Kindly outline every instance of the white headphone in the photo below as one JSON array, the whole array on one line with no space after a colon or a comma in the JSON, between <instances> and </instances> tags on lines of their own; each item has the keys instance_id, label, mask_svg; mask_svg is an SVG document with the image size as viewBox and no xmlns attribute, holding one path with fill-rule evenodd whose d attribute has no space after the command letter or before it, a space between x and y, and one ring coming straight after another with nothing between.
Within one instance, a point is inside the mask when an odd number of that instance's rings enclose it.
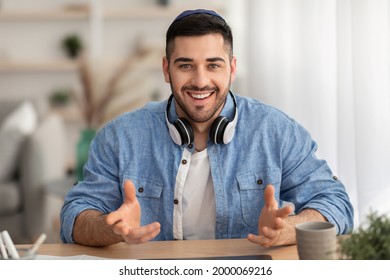
<instances>
[{"instance_id":1,"label":"white headphone","mask_svg":"<svg viewBox=\"0 0 390 280\"><path fill-rule=\"evenodd\" d=\"M238 112L237 108L236 99L233 93L229 91L234 103L234 117L232 121L229 121L226 117L222 116L218 116L214 121L212 125L209 133L210 137L215 144L228 144L232 140L234 135L238 117ZM194 137L193 130L188 120L184 118L179 118L172 124L169 120L168 116L171 103L174 97L172 93L167 102L167 106L165 114L166 121L169 131L171 137L175 144L180 145L189 145L194 141Z\"/></svg>"}]
</instances>

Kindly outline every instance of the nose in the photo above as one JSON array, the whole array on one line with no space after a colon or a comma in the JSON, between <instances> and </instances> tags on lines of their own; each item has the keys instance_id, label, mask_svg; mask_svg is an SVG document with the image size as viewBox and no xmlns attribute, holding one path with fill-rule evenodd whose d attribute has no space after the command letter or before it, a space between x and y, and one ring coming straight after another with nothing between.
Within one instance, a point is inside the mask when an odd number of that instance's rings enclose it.
<instances>
[{"instance_id":1,"label":"nose","mask_svg":"<svg viewBox=\"0 0 390 280\"><path fill-rule=\"evenodd\" d=\"M203 68L199 67L193 72L192 83L194 85L200 88L202 88L208 86L210 81L206 71Z\"/></svg>"}]
</instances>

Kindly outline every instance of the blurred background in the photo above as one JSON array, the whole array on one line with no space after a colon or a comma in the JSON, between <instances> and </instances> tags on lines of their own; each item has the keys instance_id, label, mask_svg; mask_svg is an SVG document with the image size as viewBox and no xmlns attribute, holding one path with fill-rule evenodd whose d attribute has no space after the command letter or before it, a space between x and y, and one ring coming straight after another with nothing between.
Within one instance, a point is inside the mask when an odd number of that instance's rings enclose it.
<instances>
[{"instance_id":1,"label":"blurred background","mask_svg":"<svg viewBox=\"0 0 390 280\"><path fill-rule=\"evenodd\" d=\"M237 78L231 88L238 94L253 97L280 109L302 124L310 133L319 146L318 157L326 159L336 175L344 182L355 208L355 225L359 226L371 210L387 214L390 207L390 0L217 0L213 1L145 0L0 0L0 230L8 229L18 242L29 242L45 230L49 235L49 241L58 242L59 212L66 191L82 176L80 172L91 139L99 128L120 113L138 108L149 101L166 99L170 93L169 85L164 82L160 65L165 46L165 33L170 23L182 10L200 8L212 9L221 14L232 27L234 38L234 50L238 66Z\"/></svg>"}]
</instances>

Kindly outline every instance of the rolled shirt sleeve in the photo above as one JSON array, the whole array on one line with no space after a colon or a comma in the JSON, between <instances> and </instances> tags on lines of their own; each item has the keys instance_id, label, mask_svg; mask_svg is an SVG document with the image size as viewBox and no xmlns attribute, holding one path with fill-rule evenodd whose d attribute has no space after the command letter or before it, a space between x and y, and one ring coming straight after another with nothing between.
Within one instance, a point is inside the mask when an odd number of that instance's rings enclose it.
<instances>
[{"instance_id":1,"label":"rolled shirt sleeve","mask_svg":"<svg viewBox=\"0 0 390 280\"><path fill-rule=\"evenodd\" d=\"M353 227L353 208L343 184L332 172L325 160L318 159L316 155L317 146L305 129L295 122L291 122L291 130L287 131L285 138L285 144L283 148L284 161L283 162L283 171L280 198L294 203L297 213L305 209L314 209L318 211L330 222L336 225L339 234L349 233Z\"/></svg>"}]
</instances>

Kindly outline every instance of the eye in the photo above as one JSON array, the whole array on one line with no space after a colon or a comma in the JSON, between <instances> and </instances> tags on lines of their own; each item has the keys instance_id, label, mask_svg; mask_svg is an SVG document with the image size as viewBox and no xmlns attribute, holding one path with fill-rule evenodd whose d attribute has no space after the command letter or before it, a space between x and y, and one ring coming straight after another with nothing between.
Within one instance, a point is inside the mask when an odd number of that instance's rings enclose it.
<instances>
[{"instance_id":1,"label":"eye","mask_svg":"<svg viewBox=\"0 0 390 280\"><path fill-rule=\"evenodd\" d=\"M220 65L218 64L213 63L215 64L210 64L207 66L211 69L216 69L220 68Z\"/></svg>"},{"instance_id":2,"label":"eye","mask_svg":"<svg viewBox=\"0 0 390 280\"><path fill-rule=\"evenodd\" d=\"M191 64L183 64L179 65L180 70L181 69L185 69L183 70L188 69L192 68Z\"/></svg>"}]
</instances>

